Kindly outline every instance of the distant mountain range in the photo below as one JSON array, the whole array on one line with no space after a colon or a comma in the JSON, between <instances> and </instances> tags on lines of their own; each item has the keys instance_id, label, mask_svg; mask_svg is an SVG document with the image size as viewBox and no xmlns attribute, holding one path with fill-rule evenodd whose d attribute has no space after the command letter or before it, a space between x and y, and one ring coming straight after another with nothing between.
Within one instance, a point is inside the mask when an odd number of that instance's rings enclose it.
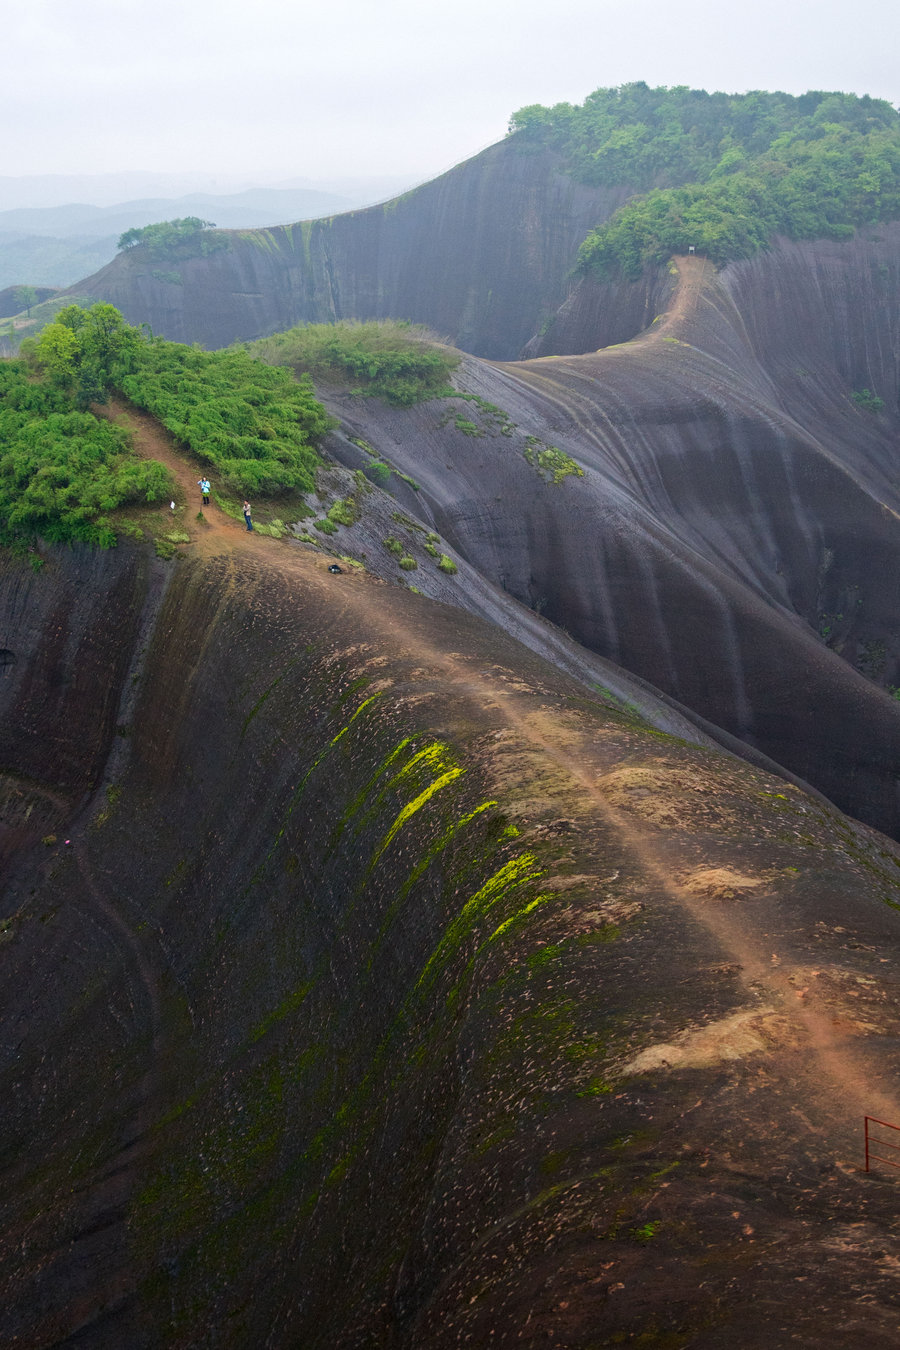
<instances>
[{"instance_id":1,"label":"distant mountain range","mask_svg":"<svg viewBox=\"0 0 900 1350\"><path fill-rule=\"evenodd\" d=\"M76 201L97 206L111 206L144 198L173 198L201 194L222 197L250 190L310 190L334 194L360 201L373 202L405 189L415 180L411 175L344 176L322 179L312 179L298 175L272 181L255 176L231 176L197 173L163 173L144 171L131 171L103 174L37 174L21 176L0 176L0 212L17 208L52 207Z\"/></svg>"},{"instance_id":2,"label":"distant mountain range","mask_svg":"<svg viewBox=\"0 0 900 1350\"><path fill-rule=\"evenodd\" d=\"M115 256L117 239L126 230L168 219L195 215L226 228L264 227L302 219L332 215L380 200L396 189L396 180L343 180L344 192L303 186L255 187L225 194L197 190L177 197L156 195L99 205L76 200L38 205L15 204L0 212L0 288L14 285L67 286L106 265ZM0 202L44 202L53 189L47 181L36 180L30 200L26 194L28 180L0 179ZM93 195L104 195L102 190L88 180L62 179L55 186L56 195L80 188Z\"/></svg>"}]
</instances>

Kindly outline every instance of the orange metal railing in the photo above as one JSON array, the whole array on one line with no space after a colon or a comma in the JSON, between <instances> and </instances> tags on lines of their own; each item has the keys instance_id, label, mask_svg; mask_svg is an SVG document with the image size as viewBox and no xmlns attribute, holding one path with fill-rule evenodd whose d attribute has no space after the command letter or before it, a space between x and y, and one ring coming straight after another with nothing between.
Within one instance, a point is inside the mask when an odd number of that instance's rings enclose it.
<instances>
[{"instance_id":1,"label":"orange metal railing","mask_svg":"<svg viewBox=\"0 0 900 1350\"><path fill-rule=\"evenodd\" d=\"M900 1127L873 1117L866 1116L864 1120L865 1142L865 1171L870 1172L870 1163L878 1161L891 1167L900 1169ZM887 1157L882 1153L874 1152L876 1148L889 1151L895 1156ZM891 1131L884 1135L883 1131Z\"/></svg>"}]
</instances>

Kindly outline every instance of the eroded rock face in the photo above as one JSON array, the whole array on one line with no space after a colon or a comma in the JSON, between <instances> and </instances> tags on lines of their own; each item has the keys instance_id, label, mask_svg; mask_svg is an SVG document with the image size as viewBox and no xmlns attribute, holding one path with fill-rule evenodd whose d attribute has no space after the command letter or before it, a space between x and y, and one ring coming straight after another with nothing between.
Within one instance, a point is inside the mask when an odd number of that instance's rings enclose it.
<instances>
[{"instance_id":1,"label":"eroded rock face","mask_svg":"<svg viewBox=\"0 0 900 1350\"><path fill-rule=\"evenodd\" d=\"M900 499L896 471L899 306L895 292L878 290L887 259L900 257L900 226L890 226L869 244L793 246L719 275L700 259L680 260L681 279L658 322L633 342L584 355L497 365L468 361L459 385L502 410L502 418L461 403L470 431L460 430L443 404L426 404L407 415L358 400L333 405L368 441L419 482L435 523L478 572L565 629L590 649L635 673L808 780L850 812L894 834L900 827L895 767L900 751L900 709L887 690L900 684L897 619ZM550 446L560 449L579 470L553 482L528 462ZM828 324L840 300L847 314L859 283L861 316L839 337ZM851 397L862 381L885 400L880 414L857 407ZM780 338L773 305L783 293L787 338Z\"/></svg>"},{"instance_id":2,"label":"eroded rock face","mask_svg":"<svg viewBox=\"0 0 900 1350\"><path fill-rule=\"evenodd\" d=\"M15 558L5 551L0 556L0 640L6 644L0 652L0 772L4 804L0 836L0 858L49 832L93 791L111 750L125 672L132 660L144 599L154 587L149 560L125 547L108 556L82 545L41 557Z\"/></svg>"},{"instance_id":3,"label":"eroded rock face","mask_svg":"<svg viewBox=\"0 0 900 1350\"><path fill-rule=\"evenodd\" d=\"M427 321L472 351L496 357L525 349L531 359L501 368L469 362L460 386L498 406L516 427L512 441L468 406L459 415L483 433L468 437L431 404L407 414L336 399L337 412L423 486L430 516L478 573L569 631L578 642L640 676L816 786L845 809L895 835L900 828L900 798L895 780L899 711L886 692L899 686L896 450L900 376L900 224L868 228L845 243L776 241L771 250L716 274L699 259L686 260L629 285L583 280L566 296L565 274L584 226L616 205L557 174L552 159L501 145L393 204L244 240L235 250L187 265L181 288L152 279L138 259L123 259L104 275L102 294L166 333L216 343L306 319L395 313ZM569 454L586 476L543 484L521 458L528 438Z\"/></svg>"},{"instance_id":4,"label":"eroded rock face","mask_svg":"<svg viewBox=\"0 0 900 1350\"><path fill-rule=\"evenodd\" d=\"M136 554L59 554L36 575L23 563L4 564L0 668L7 882L0 923L6 1017L2 1052L2 1336L12 1344L325 1347L582 1346L667 1337L694 1346L849 1343L891 1346L895 1337L894 1186L857 1177L864 1114L898 1124L897 848L795 786L678 735L668 707L646 722L624 701L584 687L470 616L261 539L270 556L210 545L165 568ZM859 817L896 833L900 709L885 687L900 684L898 635L896 227L845 246L796 245L717 275L697 259L628 292L582 286L547 337L588 352L502 366L467 360L461 386L494 406L465 402L465 431L444 402L401 413L358 398L334 401L345 422L418 482L417 509L480 578L461 602L488 613L490 583L787 766ZM171 310L171 335L195 312L216 342L293 322L300 292L312 318L368 302L377 267L330 266L342 230L388 256L415 239L401 201L395 213L360 213L285 239L203 259L183 289L146 277L127 295ZM515 310L487 298L469 323L453 286L455 329L488 346L494 316L525 340L543 292ZM853 405L860 387L885 398L880 414ZM554 449L583 472L554 476ZM525 233L502 266L522 270Z\"/></svg>"},{"instance_id":5,"label":"eroded rock face","mask_svg":"<svg viewBox=\"0 0 900 1350\"><path fill-rule=\"evenodd\" d=\"M172 339L217 347L283 330L297 323L393 317L426 323L460 347L490 358L514 358L543 321L551 317L566 295L573 258L589 228L612 213L627 197L627 188L588 189L558 171L556 157L499 144L427 184L381 206L282 228L227 233L230 249L180 264L177 285L167 264L154 263L139 252L124 254L80 286L78 291L115 304L132 324L149 323L155 332Z\"/></svg>"},{"instance_id":6,"label":"eroded rock face","mask_svg":"<svg viewBox=\"0 0 900 1350\"><path fill-rule=\"evenodd\" d=\"M589 692L473 617L356 574L328 575L325 562L280 542L257 540L160 565L170 578L164 594L116 594L136 559L94 554L94 578L118 652L102 696L127 717L104 765L87 743L82 781L97 787L53 842L20 847L7 872L0 937L5 1009L0 1086L2 1142L0 1335L11 1345L326 1347L593 1344L650 1335L755 1345L778 1333L810 1345L860 1336L878 1346L896 1295L894 1264L880 1259L896 1216L895 1188L853 1176L862 1113L896 1116L899 856L889 842L747 763L660 733L615 701ZM80 562L4 575L7 597L28 580L29 609L7 605L9 644L42 670L56 631L31 615L57 613ZM56 763L39 764L25 726L6 737L6 767L55 784ZM94 616L77 605L68 622L73 650L87 650Z\"/></svg>"}]
</instances>

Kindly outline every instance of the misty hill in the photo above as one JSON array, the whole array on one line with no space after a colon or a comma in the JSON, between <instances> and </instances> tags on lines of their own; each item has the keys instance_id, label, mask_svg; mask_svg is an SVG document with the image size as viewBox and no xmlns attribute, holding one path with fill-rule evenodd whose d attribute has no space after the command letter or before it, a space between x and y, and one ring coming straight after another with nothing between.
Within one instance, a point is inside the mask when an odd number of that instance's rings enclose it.
<instances>
[{"instance_id":1,"label":"misty hill","mask_svg":"<svg viewBox=\"0 0 900 1350\"><path fill-rule=\"evenodd\" d=\"M75 202L105 207L139 199L160 198L170 200L197 193L222 197L250 190L299 190L329 193L362 203L380 200L404 190L410 185L408 177L381 175L360 177L346 176L318 179L289 175L274 180L193 172L120 171L106 174L42 174L19 176L0 175L0 210L57 206Z\"/></svg>"},{"instance_id":2,"label":"misty hill","mask_svg":"<svg viewBox=\"0 0 900 1350\"><path fill-rule=\"evenodd\" d=\"M837 238L900 215L900 116L884 101L826 93L725 95L633 85L595 91L582 107L525 108L513 117L508 139L432 182L379 206L291 228L228 234L215 258L194 261L163 278L153 260L138 253L118 260L79 287L173 338L216 346L277 331L299 322L395 317L427 323L465 350L494 359L512 359L551 326L573 287L572 271L634 280L692 246L720 263L751 256L781 236L798 239Z\"/></svg>"},{"instance_id":3,"label":"misty hill","mask_svg":"<svg viewBox=\"0 0 900 1350\"><path fill-rule=\"evenodd\" d=\"M31 288L19 286L13 286L0 290L0 316L14 315L26 312L25 300L29 299L29 289L33 294L32 305L38 305L50 299L56 294L56 288L49 287L39 288Z\"/></svg>"},{"instance_id":4,"label":"misty hill","mask_svg":"<svg viewBox=\"0 0 900 1350\"><path fill-rule=\"evenodd\" d=\"M228 228L263 226L345 210L354 203L344 195L308 189L250 189L232 194L193 193L176 198L143 198L102 207L80 203L42 207L21 207L0 211L0 287L26 282L31 284L65 286L105 265L115 255L117 238L128 229L183 216L198 216Z\"/></svg>"},{"instance_id":5,"label":"misty hill","mask_svg":"<svg viewBox=\"0 0 900 1350\"><path fill-rule=\"evenodd\" d=\"M177 217L194 216L213 218L224 227L243 227L268 224L347 209L347 198L324 192L307 190L253 189L225 196L207 193L196 193L176 198L149 198L123 202L106 207L78 204L0 211L0 231L62 238L73 235L116 236L133 227Z\"/></svg>"}]
</instances>

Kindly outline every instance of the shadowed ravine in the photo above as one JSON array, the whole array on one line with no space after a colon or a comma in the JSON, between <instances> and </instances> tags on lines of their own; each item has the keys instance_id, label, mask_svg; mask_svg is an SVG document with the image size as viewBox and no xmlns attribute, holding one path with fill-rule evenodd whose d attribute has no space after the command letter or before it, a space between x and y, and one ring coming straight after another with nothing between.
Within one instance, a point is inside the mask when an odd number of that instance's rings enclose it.
<instances>
[{"instance_id":1,"label":"shadowed ravine","mask_svg":"<svg viewBox=\"0 0 900 1350\"><path fill-rule=\"evenodd\" d=\"M322 1346L597 1345L634 1335L698 1347L783 1341L893 1344L895 1186L859 1173L861 1115L900 1116L896 1095L898 854L892 845L792 786L728 755L666 735L572 681L481 620L357 574L334 577L297 546L248 536L222 519L171 568L124 549L105 557L61 550L37 576L23 563L4 563L4 597L19 658L4 678L5 765L12 794L29 780L72 801L55 843L27 845L27 819L11 869L2 952L6 1009L3 1340L12 1345ZM95 629L70 601L88 576L129 599L133 621ZM42 733L30 717L55 687L66 740L37 772ZM109 669L115 703L79 671ZM52 638L60 655L52 668L40 656Z\"/></svg>"}]
</instances>

